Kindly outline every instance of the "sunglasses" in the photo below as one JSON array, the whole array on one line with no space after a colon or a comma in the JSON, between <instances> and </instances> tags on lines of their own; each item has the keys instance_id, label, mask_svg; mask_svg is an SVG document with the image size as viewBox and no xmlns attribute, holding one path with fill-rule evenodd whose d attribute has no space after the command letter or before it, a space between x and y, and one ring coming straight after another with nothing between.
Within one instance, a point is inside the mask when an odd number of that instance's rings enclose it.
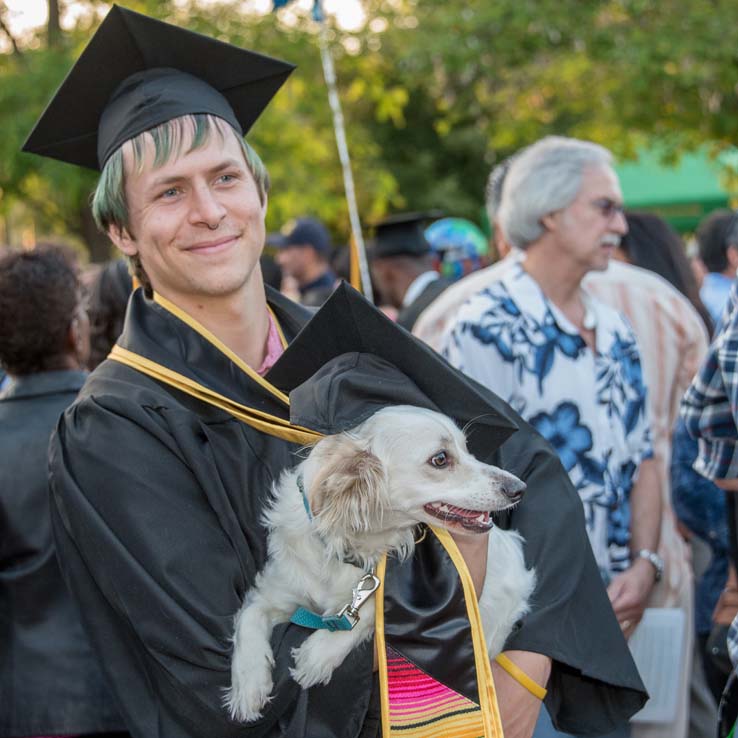
<instances>
[{"instance_id":1,"label":"sunglasses","mask_svg":"<svg viewBox=\"0 0 738 738\"><path fill-rule=\"evenodd\" d=\"M624 205L609 198L600 198L591 202L592 206L599 210L603 217L609 221L617 214L624 215Z\"/></svg>"}]
</instances>

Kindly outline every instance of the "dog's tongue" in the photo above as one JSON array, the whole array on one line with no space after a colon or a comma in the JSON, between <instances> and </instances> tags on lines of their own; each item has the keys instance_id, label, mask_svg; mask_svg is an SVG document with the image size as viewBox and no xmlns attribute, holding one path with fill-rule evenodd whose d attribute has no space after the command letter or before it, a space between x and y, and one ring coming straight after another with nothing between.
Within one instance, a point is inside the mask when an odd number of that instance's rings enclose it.
<instances>
[{"instance_id":1,"label":"dog's tongue","mask_svg":"<svg viewBox=\"0 0 738 738\"><path fill-rule=\"evenodd\" d=\"M425 506L425 510L433 516L439 519L448 527L460 526L469 531L480 532L485 532L489 530L493 527L491 516L489 511L476 511L441 502L435 502Z\"/></svg>"}]
</instances>

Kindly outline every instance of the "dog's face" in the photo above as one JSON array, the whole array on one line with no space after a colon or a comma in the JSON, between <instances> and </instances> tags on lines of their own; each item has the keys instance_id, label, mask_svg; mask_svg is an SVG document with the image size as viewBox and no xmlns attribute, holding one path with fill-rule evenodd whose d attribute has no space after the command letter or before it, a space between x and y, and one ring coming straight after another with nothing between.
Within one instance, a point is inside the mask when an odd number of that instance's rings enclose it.
<instances>
[{"instance_id":1,"label":"dog's face","mask_svg":"<svg viewBox=\"0 0 738 738\"><path fill-rule=\"evenodd\" d=\"M521 498L526 485L515 476L496 467L481 463L467 451L464 435L449 418L433 411L407 406L383 409L349 433L325 438L314 447L304 467L309 503L323 534L369 534L409 528L420 522L442 526L454 532L471 534L487 532L493 527L490 513L508 508Z\"/></svg>"}]
</instances>

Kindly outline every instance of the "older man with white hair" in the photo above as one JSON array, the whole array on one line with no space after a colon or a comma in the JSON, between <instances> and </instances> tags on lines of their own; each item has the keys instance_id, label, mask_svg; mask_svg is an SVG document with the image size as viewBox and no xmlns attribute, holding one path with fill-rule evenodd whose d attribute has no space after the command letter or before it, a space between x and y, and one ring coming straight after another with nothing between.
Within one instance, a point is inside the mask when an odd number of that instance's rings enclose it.
<instances>
[{"instance_id":1,"label":"older man with white hair","mask_svg":"<svg viewBox=\"0 0 738 738\"><path fill-rule=\"evenodd\" d=\"M506 240L523 255L493 283L471 297L461 308L445 341L444 352L452 363L505 399L553 445L581 497L591 544L615 612L627 638L642 618L645 603L664 566L657 554L661 506L659 479L653 459L647 404L638 348L631 327L618 312L594 299L581 285L587 272L606 270L612 252L627 231L620 188L607 150L593 143L560 137L547 137L525 150L512 162L504 185L498 220ZM552 726L539 726L536 736L558 735ZM627 725L613 735L628 735Z\"/></svg>"}]
</instances>

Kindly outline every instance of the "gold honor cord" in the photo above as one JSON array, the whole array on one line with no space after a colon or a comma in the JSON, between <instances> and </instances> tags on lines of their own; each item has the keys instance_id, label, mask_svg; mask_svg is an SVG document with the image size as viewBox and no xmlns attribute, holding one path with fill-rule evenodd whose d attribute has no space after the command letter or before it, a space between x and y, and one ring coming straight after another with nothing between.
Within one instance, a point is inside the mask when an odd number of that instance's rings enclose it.
<instances>
[{"instance_id":1,"label":"gold honor cord","mask_svg":"<svg viewBox=\"0 0 738 738\"><path fill-rule=\"evenodd\" d=\"M194 380L116 344L109 354L109 358L131 367L153 378L176 388L202 401L224 410L258 431L301 445L312 445L323 437L321 433L299 426L293 425L287 420L239 403L214 391ZM225 355L254 381L289 408L289 397L275 387L251 368L247 364L201 324L165 298L155 293L154 300L162 307L189 326ZM277 328L282 346L286 348L287 342L276 318L269 307L268 308Z\"/></svg>"},{"instance_id":2,"label":"gold honor cord","mask_svg":"<svg viewBox=\"0 0 738 738\"><path fill-rule=\"evenodd\" d=\"M256 430L301 445L312 445L322 438L322 434L299 426L293 426L288 421L239 403L216 392L185 376L171 370L142 356L115 345L111 351L108 358L131 367L157 380L165 383L202 401L224 410Z\"/></svg>"},{"instance_id":3,"label":"gold honor cord","mask_svg":"<svg viewBox=\"0 0 738 738\"><path fill-rule=\"evenodd\" d=\"M282 401L285 406L289 407L289 400L287 396L261 376L205 327L187 313L165 298L155 292L153 298L155 302L186 324L225 355L237 366L254 381L273 395ZM277 327L283 348L286 348L287 343L281 329ZM276 318L269 307L270 313L278 327Z\"/></svg>"}]
</instances>

